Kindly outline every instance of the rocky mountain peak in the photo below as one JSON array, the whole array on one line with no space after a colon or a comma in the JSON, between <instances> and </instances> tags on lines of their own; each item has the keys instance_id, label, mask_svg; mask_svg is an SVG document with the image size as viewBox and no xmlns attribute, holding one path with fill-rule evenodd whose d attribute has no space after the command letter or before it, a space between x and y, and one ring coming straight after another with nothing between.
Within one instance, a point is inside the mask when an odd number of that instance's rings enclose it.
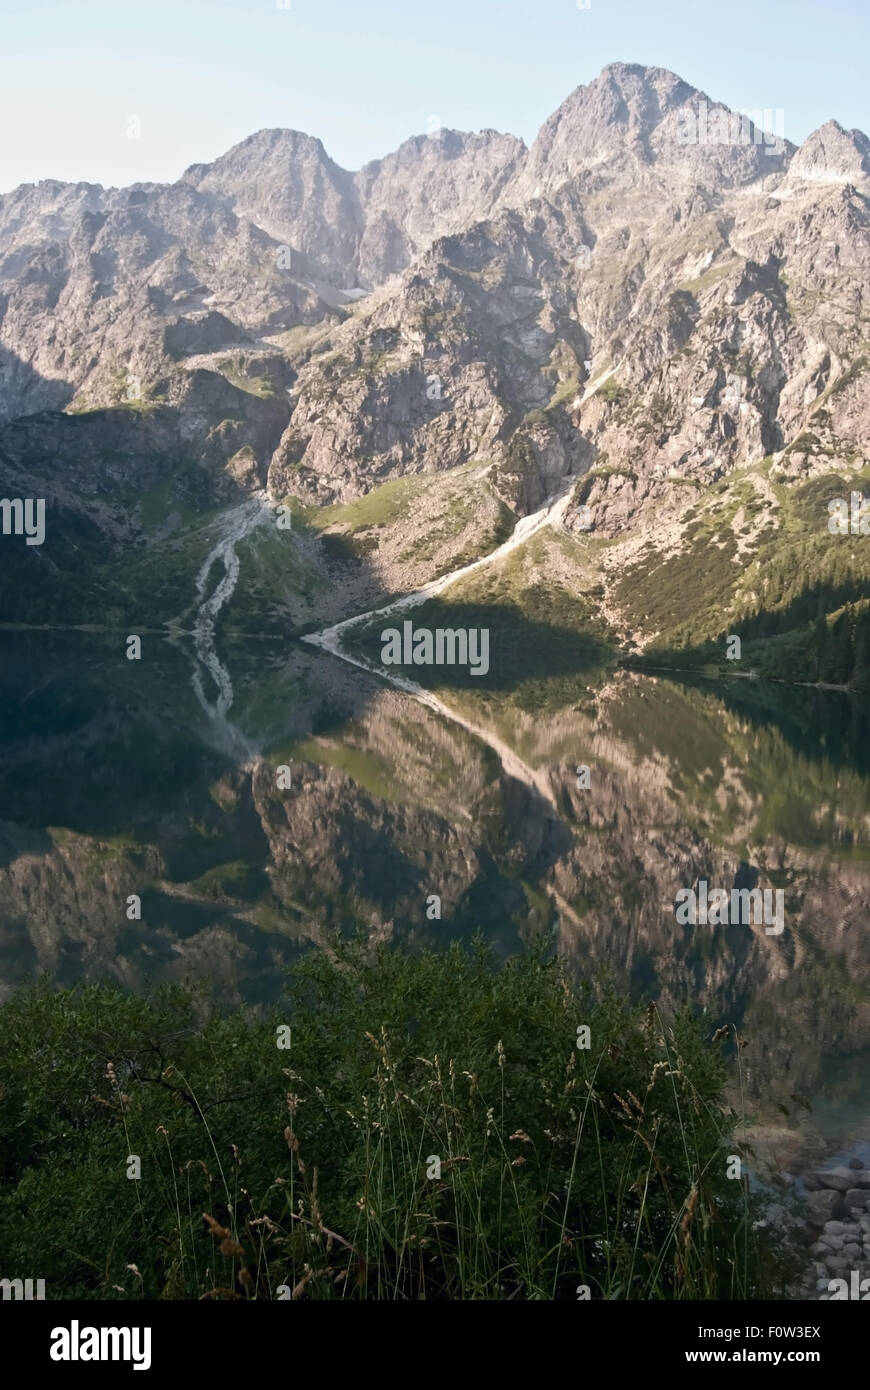
<instances>
[{"instance_id":1,"label":"rocky mountain peak","mask_svg":"<svg viewBox=\"0 0 870 1390\"><path fill-rule=\"evenodd\" d=\"M225 178L242 169L250 174L257 172L267 175L271 172L283 172L289 162L304 162L308 161L338 168L328 156L319 138L289 128L264 128L243 139L210 164L191 166L185 177L194 169L205 168L205 177L217 179Z\"/></svg>"},{"instance_id":2,"label":"rocky mountain peak","mask_svg":"<svg viewBox=\"0 0 870 1390\"><path fill-rule=\"evenodd\" d=\"M789 181L793 183L851 184L870 190L870 139L858 129L846 131L836 120L830 120L807 137L795 155L789 169Z\"/></svg>"},{"instance_id":3,"label":"rocky mountain peak","mask_svg":"<svg viewBox=\"0 0 870 1390\"><path fill-rule=\"evenodd\" d=\"M185 175L186 182L194 182L198 192L226 201L237 215L254 223L274 239L301 252L308 260L310 273L341 284L354 253L359 231L359 219L350 175L331 160L319 139L293 129L264 129L243 140L205 168L203 175L196 177L196 166Z\"/></svg>"},{"instance_id":4,"label":"rocky mountain peak","mask_svg":"<svg viewBox=\"0 0 870 1390\"><path fill-rule=\"evenodd\" d=\"M524 143L515 137L492 130L470 133L444 129L432 135L410 137L391 155L366 165L353 178L364 226L357 264L360 282L373 286L406 266L435 239L489 215L504 187L522 164L526 151Z\"/></svg>"},{"instance_id":5,"label":"rocky mountain peak","mask_svg":"<svg viewBox=\"0 0 870 1390\"><path fill-rule=\"evenodd\" d=\"M584 193L609 185L628 187L663 185L675 194L687 188L719 190L747 183L771 173L784 172L794 147L785 140L764 139L765 114L773 126L773 113L757 113L755 121L713 101L670 70L637 64L611 63L589 84L577 87L542 126L522 170L505 195L515 204L539 195L552 196L568 183L576 183Z\"/></svg>"}]
</instances>

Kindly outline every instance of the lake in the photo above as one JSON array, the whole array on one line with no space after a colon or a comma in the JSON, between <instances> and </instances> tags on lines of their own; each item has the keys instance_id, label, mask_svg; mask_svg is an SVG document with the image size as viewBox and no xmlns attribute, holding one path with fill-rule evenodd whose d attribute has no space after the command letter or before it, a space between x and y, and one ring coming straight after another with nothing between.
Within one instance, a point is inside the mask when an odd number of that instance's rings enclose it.
<instances>
[{"instance_id":1,"label":"lake","mask_svg":"<svg viewBox=\"0 0 870 1390\"><path fill-rule=\"evenodd\" d=\"M126 632L6 631L0 634L0 952L3 995L41 973L62 984L104 976L136 991L153 982L198 978L208 999L262 1005L277 996L287 962L338 931L358 929L407 951L483 932L503 956L548 928L574 971L671 1008L687 1001L715 1026L733 1023L741 1034L744 1096L754 1121L829 1148L865 1127L870 1107L870 706L841 692L641 672L564 661L554 677L514 675L437 687L435 707L332 655L296 641L226 639L219 653L192 635L142 634L142 659L127 660ZM674 912L677 893L702 881L727 890L757 885L783 893L785 929L769 935L762 925L679 925Z\"/></svg>"}]
</instances>

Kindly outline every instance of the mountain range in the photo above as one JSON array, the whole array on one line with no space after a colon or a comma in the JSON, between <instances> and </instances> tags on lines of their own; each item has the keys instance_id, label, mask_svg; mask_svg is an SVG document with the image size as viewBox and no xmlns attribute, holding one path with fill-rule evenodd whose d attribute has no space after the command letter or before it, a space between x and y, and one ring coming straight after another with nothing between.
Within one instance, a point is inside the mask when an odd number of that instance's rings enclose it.
<instances>
[{"instance_id":1,"label":"mountain range","mask_svg":"<svg viewBox=\"0 0 870 1390\"><path fill-rule=\"evenodd\" d=\"M11 623L165 624L182 619L195 598L195 574L233 509L255 494L292 508L292 539L268 526L239 540L240 580L221 621L248 630L299 634L413 589L497 548L522 518L569 491L560 519L492 570L487 593L521 608L549 599L581 605L596 636L633 659L710 661L731 633L743 634L751 665L785 679L816 678L861 685L867 660L867 563L861 538L830 533L828 503L864 489L870 471L867 300L870 277L870 140L829 120L798 148L732 113L667 70L615 62L561 103L531 145L491 130L418 136L354 174L334 164L317 138L287 130L258 131L212 163L191 166L176 183L113 188L45 181L0 197L0 495L47 499L45 545L1 535L0 618ZM481 599L481 580L452 595Z\"/></svg>"}]
</instances>

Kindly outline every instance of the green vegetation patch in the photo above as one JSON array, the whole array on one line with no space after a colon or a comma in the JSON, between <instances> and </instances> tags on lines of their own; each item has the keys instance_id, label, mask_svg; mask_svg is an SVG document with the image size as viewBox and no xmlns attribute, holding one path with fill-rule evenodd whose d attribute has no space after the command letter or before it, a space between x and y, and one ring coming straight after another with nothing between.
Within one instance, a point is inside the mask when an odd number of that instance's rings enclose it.
<instances>
[{"instance_id":1,"label":"green vegetation patch","mask_svg":"<svg viewBox=\"0 0 870 1390\"><path fill-rule=\"evenodd\" d=\"M37 1269L55 1297L111 1300L170 1298L301 1299L577 1300L580 1285L592 1299L758 1299L780 1290L784 1269L781 1232L753 1228L758 1206L744 1183L726 1179L727 1155L744 1152L724 1096L730 1062L685 1010L671 1018L628 1006L612 993L576 988L542 945L498 967L483 944L415 956L335 942L295 966L275 1016L257 1017L248 1009L202 1017L201 1002L180 987L139 998L96 983L56 992L44 984L21 992L0 1009L0 1129L4 1177L0 1192L0 1244L10 1270ZM129 1181L127 1154L141 1157L141 1177Z\"/></svg>"}]
</instances>

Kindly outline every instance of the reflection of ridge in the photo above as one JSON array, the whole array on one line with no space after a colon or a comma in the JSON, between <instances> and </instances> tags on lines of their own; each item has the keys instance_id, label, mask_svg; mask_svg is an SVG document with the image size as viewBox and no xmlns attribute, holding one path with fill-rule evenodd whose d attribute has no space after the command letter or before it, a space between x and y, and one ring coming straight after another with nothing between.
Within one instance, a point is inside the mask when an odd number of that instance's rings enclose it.
<instances>
[{"instance_id":1,"label":"reflection of ridge","mask_svg":"<svg viewBox=\"0 0 870 1390\"><path fill-rule=\"evenodd\" d=\"M492 732L468 720L422 686L404 677L393 675L357 656L352 656L340 646L337 629L333 628L322 633L305 636L304 640L375 676L379 677L480 739L496 752L506 774L523 783L547 805L547 809L556 809L556 802L547 774L532 769L502 740Z\"/></svg>"},{"instance_id":2,"label":"reflection of ridge","mask_svg":"<svg viewBox=\"0 0 870 1390\"><path fill-rule=\"evenodd\" d=\"M482 740L496 752L506 773L520 781L555 811L556 803L548 777L526 765L512 749L493 733L467 720L422 686L403 677L393 675L358 657L351 656L342 645L341 640L344 631L375 617L392 616L409 608L416 607L441 594L455 582L507 556L543 528L553 525L560 529L578 478L571 475L556 493L547 498L537 511L519 520L508 540L486 555L447 574L412 593L381 607L339 622L319 632L305 635L302 640L389 682Z\"/></svg>"},{"instance_id":3,"label":"reflection of ridge","mask_svg":"<svg viewBox=\"0 0 870 1390\"><path fill-rule=\"evenodd\" d=\"M215 621L220 611L233 594L238 580L240 564L235 546L261 522L268 513L261 493L238 508L224 523L223 532L204 560L196 579L197 597L200 604L192 632L198 666L194 669L192 683L197 699L210 720L218 745L227 753L247 760L256 752L254 746L227 717L234 695L230 672L218 656L215 640ZM206 596L209 578L216 562L223 566L223 575L210 595ZM203 670L208 674L218 694L213 704L206 695L202 678Z\"/></svg>"}]
</instances>

